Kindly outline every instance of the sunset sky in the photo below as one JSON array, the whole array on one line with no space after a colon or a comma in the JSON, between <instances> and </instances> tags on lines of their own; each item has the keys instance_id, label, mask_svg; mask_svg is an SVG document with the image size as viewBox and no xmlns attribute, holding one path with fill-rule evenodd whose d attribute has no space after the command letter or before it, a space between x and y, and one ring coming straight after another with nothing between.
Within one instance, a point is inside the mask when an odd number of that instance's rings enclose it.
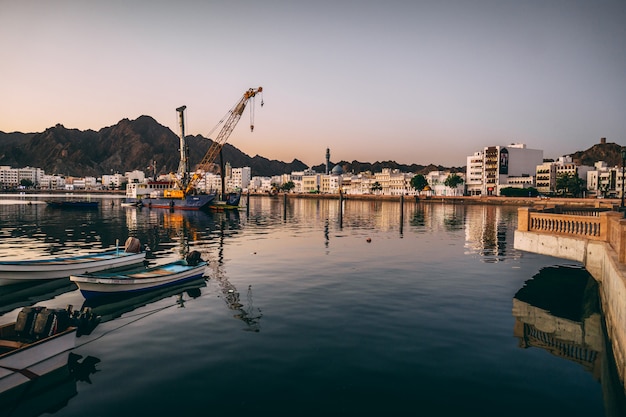
<instances>
[{"instance_id":1,"label":"sunset sky","mask_svg":"<svg viewBox=\"0 0 626 417\"><path fill-rule=\"evenodd\" d=\"M95 1L55 0L0 0L0 132L40 132L59 123L68 128L100 130L123 119L149 115L178 134L176 107L186 105L186 133L208 135L248 88L263 86L264 108L256 101L254 133L249 132L249 108L227 142L251 156L257 155L289 162L296 158L308 165L323 164L327 147L331 148L331 160L370 162L392 160L402 163L465 165L467 156L486 146L525 142L529 148L543 150L546 159L589 148L602 138L626 146L626 1L579 1L575 0L499 1L395 1L301 1L119 0Z\"/></svg>"}]
</instances>

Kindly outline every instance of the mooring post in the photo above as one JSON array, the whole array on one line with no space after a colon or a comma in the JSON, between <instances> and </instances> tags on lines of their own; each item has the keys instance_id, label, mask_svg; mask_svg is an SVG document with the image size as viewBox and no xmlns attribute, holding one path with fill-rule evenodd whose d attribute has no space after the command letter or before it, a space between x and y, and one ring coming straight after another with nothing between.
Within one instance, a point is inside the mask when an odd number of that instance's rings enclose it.
<instances>
[{"instance_id":1,"label":"mooring post","mask_svg":"<svg viewBox=\"0 0 626 417\"><path fill-rule=\"evenodd\" d=\"M404 213L404 195L401 195L400 200L400 234L404 233L403 232L403 227L404 219L403 221Z\"/></svg>"}]
</instances>

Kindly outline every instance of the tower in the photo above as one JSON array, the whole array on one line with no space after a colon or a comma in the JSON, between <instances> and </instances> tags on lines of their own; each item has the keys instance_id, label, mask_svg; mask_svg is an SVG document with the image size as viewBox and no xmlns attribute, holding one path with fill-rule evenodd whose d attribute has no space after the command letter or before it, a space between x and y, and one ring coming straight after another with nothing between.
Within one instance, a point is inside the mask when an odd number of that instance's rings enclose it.
<instances>
[{"instance_id":1,"label":"tower","mask_svg":"<svg viewBox=\"0 0 626 417\"><path fill-rule=\"evenodd\" d=\"M328 175L330 171L329 172L330 158L330 151L328 147L326 150L326 157L325 174L327 174Z\"/></svg>"}]
</instances>

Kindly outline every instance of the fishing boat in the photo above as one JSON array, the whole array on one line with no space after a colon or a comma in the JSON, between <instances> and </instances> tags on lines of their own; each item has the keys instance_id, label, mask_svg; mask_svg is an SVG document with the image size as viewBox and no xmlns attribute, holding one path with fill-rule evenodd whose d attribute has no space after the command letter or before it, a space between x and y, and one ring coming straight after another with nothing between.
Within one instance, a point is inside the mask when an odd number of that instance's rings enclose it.
<instances>
[{"instance_id":1,"label":"fishing boat","mask_svg":"<svg viewBox=\"0 0 626 417\"><path fill-rule=\"evenodd\" d=\"M81 209L98 209L98 201L69 200L57 201L50 200L45 203L49 206L47 207L58 208Z\"/></svg>"},{"instance_id":2,"label":"fishing boat","mask_svg":"<svg viewBox=\"0 0 626 417\"><path fill-rule=\"evenodd\" d=\"M183 282L173 284L169 286L148 291L124 293L103 297L98 297L86 299L81 308L89 310L100 319L100 323L104 323L116 319L126 313L130 312L147 305L154 303L169 297L176 297L176 303L180 305L184 302L183 297L185 294L190 298L198 298L201 294L201 288L206 287L206 281L204 277L200 276Z\"/></svg>"},{"instance_id":3,"label":"fishing boat","mask_svg":"<svg viewBox=\"0 0 626 417\"><path fill-rule=\"evenodd\" d=\"M0 326L0 392L8 391L68 364L69 351L75 347L76 333L79 327L78 322L84 318L79 318L84 312L73 311L69 305L66 309L49 309L45 307L24 307L20 312L15 322L10 323Z\"/></svg>"},{"instance_id":4,"label":"fishing boat","mask_svg":"<svg viewBox=\"0 0 626 417\"><path fill-rule=\"evenodd\" d=\"M226 194L225 200L215 200L211 203L210 208L213 212L214 211L235 210L239 208L240 199L242 194L238 192L233 192Z\"/></svg>"},{"instance_id":5,"label":"fishing boat","mask_svg":"<svg viewBox=\"0 0 626 417\"><path fill-rule=\"evenodd\" d=\"M129 237L126 242L123 250L118 247L113 250L91 254L67 257L34 259L26 260L0 261L0 285L6 285L35 280L48 280L68 277L73 274L95 272L115 268L129 267L144 262L146 252L141 250L141 244L137 238Z\"/></svg>"},{"instance_id":6,"label":"fishing boat","mask_svg":"<svg viewBox=\"0 0 626 417\"><path fill-rule=\"evenodd\" d=\"M135 293L157 289L177 284L203 276L207 263L200 258L199 252L193 251L184 259L150 267L143 267L120 271L113 271L71 275L70 280L76 283L83 296L88 300L93 298L123 294Z\"/></svg>"}]
</instances>

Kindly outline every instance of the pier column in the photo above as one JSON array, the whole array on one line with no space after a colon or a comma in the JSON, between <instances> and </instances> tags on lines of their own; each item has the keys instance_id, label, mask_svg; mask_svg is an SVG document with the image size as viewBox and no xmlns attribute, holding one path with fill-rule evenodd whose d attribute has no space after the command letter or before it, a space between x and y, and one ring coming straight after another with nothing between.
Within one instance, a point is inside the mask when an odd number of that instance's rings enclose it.
<instances>
[{"instance_id":1,"label":"pier column","mask_svg":"<svg viewBox=\"0 0 626 417\"><path fill-rule=\"evenodd\" d=\"M529 231L530 223L530 212L535 212L538 210L528 207L522 207L518 209L518 226L517 230L522 231Z\"/></svg>"}]
</instances>

